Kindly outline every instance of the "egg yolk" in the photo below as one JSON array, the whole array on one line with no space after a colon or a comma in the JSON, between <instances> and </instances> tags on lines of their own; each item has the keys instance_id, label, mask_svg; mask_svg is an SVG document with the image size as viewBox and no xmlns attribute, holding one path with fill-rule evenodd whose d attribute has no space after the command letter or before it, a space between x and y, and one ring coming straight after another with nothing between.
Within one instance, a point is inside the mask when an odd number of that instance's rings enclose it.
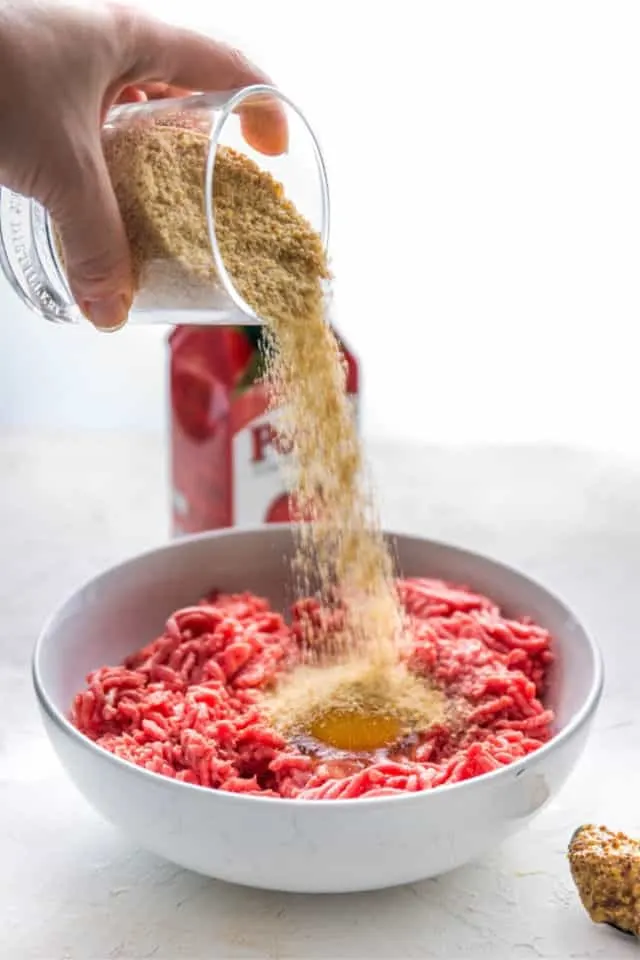
<instances>
[{"instance_id":1,"label":"egg yolk","mask_svg":"<svg viewBox=\"0 0 640 960\"><path fill-rule=\"evenodd\" d=\"M375 751L391 744L401 737L401 725L397 719L389 716L360 713L351 713L332 711L321 716L312 723L310 733L315 739L336 749L355 753Z\"/></svg>"}]
</instances>

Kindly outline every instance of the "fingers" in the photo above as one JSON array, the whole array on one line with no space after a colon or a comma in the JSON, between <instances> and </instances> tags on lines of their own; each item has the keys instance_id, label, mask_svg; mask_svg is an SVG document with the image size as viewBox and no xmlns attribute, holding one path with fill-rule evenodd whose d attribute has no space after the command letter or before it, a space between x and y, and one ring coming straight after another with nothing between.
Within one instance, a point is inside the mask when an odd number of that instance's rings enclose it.
<instances>
[{"instance_id":1,"label":"fingers","mask_svg":"<svg viewBox=\"0 0 640 960\"><path fill-rule=\"evenodd\" d=\"M242 133L247 143L263 154L276 156L285 152L288 145L288 135L286 119L278 102L267 97L258 97L257 95L244 103L239 110ZM119 103L187 97L195 91L165 83L141 83L136 87L127 87L116 101Z\"/></svg>"},{"instance_id":2,"label":"fingers","mask_svg":"<svg viewBox=\"0 0 640 960\"><path fill-rule=\"evenodd\" d=\"M88 319L99 329L108 330L118 329L126 322L131 304L133 290L129 246L98 136L94 141L82 146L76 142L73 146L73 156L63 169L54 171L56 186L48 205L62 246L65 269L73 296Z\"/></svg>"},{"instance_id":3,"label":"fingers","mask_svg":"<svg viewBox=\"0 0 640 960\"><path fill-rule=\"evenodd\" d=\"M286 152L288 145L288 131L286 119L281 104L272 99L262 98L258 101L248 100L239 107L241 131L246 142L264 155L271 156L278 156Z\"/></svg>"},{"instance_id":4,"label":"fingers","mask_svg":"<svg viewBox=\"0 0 640 960\"><path fill-rule=\"evenodd\" d=\"M173 98L180 98L187 97L195 92L192 90L165 83L153 82L155 83L142 83L138 85L138 89L145 94L148 100L153 100Z\"/></svg>"},{"instance_id":5,"label":"fingers","mask_svg":"<svg viewBox=\"0 0 640 960\"><path fill-rule=\"evenodd\" d=\"M136 62L129 81L139 86L146 81L158 93L158 88L198 91L230 91L257 84L271 84L270 77L234 48L189 30L171 27L159 22L142 17L134 32L134 47ZM288 144L288 133L285 112L276 100L264 98L260 103L245 103L239 109L243 134L250 145L265 154L276 155L286 152ZM164 84L152 83L161 79Z\"/></svg>"},{"instance_id":6,"label":"fingers","mask_svg":"<svg viewBox=\"0 0 640 960\"><path fill-rule=\"evenodd\" d=\"M265 72L253 64L238 50L202 34L142 17L138 22L134 36L138 65L143 69L143 75L134 79L157 81L186 90L209 90L228 91L256 84L270 84L271 80Z\"/></svg>"},{"instance_id":7,"label":"fingers","mask_svg":"<svg viewBox=\"0 0 640 960\"><path fill-rule=\"evenodd\" d=\"M143 89L133 86L127 86L123 89L122 89L115 99L115 104L127 104L144 102L148 98ZM107 103L103 108L103 113L105 113L109 105Z\"/></svg>"}]
</instances>

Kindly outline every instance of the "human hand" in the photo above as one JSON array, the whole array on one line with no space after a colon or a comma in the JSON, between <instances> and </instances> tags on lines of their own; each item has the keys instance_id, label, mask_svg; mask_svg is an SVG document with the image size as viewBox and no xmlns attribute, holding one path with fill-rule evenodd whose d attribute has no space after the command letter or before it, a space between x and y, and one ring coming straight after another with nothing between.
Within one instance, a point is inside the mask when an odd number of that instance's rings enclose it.
<instances>
[{"instance_id":1,"label":"human hand","mask_svg":"<svg viewBox=\"0 0 640 960\"><path fill-rule=\"evenodd\" d=\"M43 204L52 215L64 250L65 264L72 293L83 312L98 329L118 329L127 319L133 294L129 247L102 151L100 129L109 108L116 102L141 100L194 91L225 91L258 83L270 83L269 78L234 49L197 33L169 26L134 9L109 2L43 2L39 0L0 0L0 183ZM252 110L240 118L244 135L251 145L267 154L283 153L288 143L285 117L274 103L266 103L264 110Z\"/></svg>"}]
</instances>

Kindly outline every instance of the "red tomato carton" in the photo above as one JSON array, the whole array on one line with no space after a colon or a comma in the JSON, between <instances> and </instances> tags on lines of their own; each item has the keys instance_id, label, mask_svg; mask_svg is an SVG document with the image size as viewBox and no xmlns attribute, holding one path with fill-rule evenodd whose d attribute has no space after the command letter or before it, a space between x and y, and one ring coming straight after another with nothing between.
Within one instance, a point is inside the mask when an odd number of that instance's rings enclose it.
<instances>
[{"instance_id":1,"label":"red tomato carton","mask_svg":"<svg viewBox=\"0 0 640 960\"><path fill-rule=\"evenodd\" d=\"M289 498L281 462L289 453L283 450L274 427L274 414L268 410L267 389L261 381L260 327L183 326L175 329L169 338L170 358L170 412L172 499L172 524L174 536L236 525L243 526L290 520ZM357 418L359 391L359 367L355 357L340 338L340 343L347 365L347 387Z\"/></svg>"}]
</instances>

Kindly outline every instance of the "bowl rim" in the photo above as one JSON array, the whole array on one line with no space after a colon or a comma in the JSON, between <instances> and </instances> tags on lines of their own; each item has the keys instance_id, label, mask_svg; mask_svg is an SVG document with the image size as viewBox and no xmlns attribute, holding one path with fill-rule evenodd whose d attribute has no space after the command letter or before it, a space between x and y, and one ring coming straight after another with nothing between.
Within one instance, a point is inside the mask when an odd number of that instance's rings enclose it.
<instances>
[{"instance_id":1,"label":"bowl rim","mask_svg":"<svg viewBox=\"0 0 640 960\"><path fill-rule=\"evenodd\" d=\"M243 804L275 804L283 809L320 808L345 808L357 810L361 805L394 804L424 801L428 797L499 781L511 776L516 777L534 762L538 762L574 735L593 715L601 699L604 682L604 666L601 651L588 630L568 606L553 591L515 567L485 554L444 541L383 529L385 537L392 540L400 538L423 542L434 548L448 551L471 561L478 560L521 581L551 599L579 629L587 643L594 665L592 682L584 701L565 727L535 751L503 767L463 781L441 785L432 789L381 797L362 797L343 799L318 799L271 797L253 794L235 793L183 782L146 769L119 757L95 743L77 729L57 707L47 693L40 672L40 655L47 638L69 604L82 592L99 586L100 582L116 571L162 553L180 549L188 549L190 544L206 540L224 539L244 534L269 534L294 528L297 524L279 523L254 525L238 528L225 528L179 537L130 556L103 569L67 594L45 621L34 646L31 662L32 681L39 704L48 717L60 730L83 748L98 755L133 776L138 775L168 789L196 791L212 798L212 802Z\"/></svg>"}]
</instances>

